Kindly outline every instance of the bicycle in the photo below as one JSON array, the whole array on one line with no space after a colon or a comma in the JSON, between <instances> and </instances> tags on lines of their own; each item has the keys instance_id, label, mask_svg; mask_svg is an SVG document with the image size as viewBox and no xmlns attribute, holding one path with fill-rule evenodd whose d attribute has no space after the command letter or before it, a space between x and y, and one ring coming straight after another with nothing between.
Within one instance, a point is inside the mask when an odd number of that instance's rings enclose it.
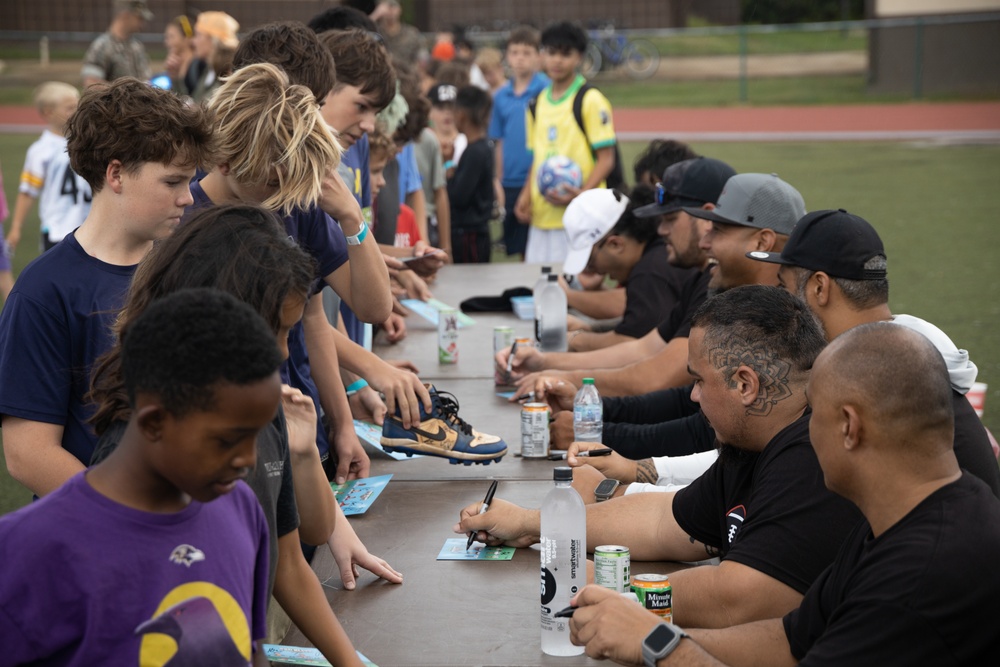
<instances>
[{"instance_id":1,"label":"bicycle","mask_svg":"<svg viewBox=\"0 0 1000 667\"><path fill-rule=\"evenodd\" d=\"M634 79L645 79L653 76L659 67L660 55L655 45L644 39L629 39L625 34L617 32L613 23L608 23L602 29L589 31L590 40L583 56L581 68L583 75L590 79L605 68L612 69L625 65L630 77Z\"/></svg>"}]
</instances>

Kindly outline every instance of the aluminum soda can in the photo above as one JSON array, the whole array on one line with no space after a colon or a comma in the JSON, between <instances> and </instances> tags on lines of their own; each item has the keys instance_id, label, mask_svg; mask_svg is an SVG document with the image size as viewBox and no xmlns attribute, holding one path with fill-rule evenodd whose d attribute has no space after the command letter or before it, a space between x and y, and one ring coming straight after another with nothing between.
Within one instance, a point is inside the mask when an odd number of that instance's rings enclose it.
<instances>
[{"instance_id":1,"label":"aluminum soda can","mask_svg":"<svg viewBox=\"0 0 1000 667\"><path fill-rule=\"evenodd\" d=\"M550 407L544 403L526 403L521 410L521 452L522 458L541 459L547 458L549 451L549 419Z\"/></svg>"},{"instance_id":2,"label":"aluminum soda can","mask_svg":"<svg viewBox=\"0 0 1000 667\"><path fill-rule=\"evenodd\" d=\"M617 545L605 545L596 547L594 551L595 575L595 584L607 588L619 593L631 592L630 561L630 552L628 547Z\"/></svg>"},{"instance_id":3,"label":"aluminum soda can","mask_svg":"<svg viewBox=\"0 0 1000 667\"><path fill-rule=\"evenodd\" d=\"M438 348L440 364L456 364L458 360L458 312L455 308L439 310L438 325Z\"/></svg>"},{"instance_id":4,"label":"aluminum soda can","mask_svg":"<svg viewBox=\"0 0 1000 667\"><path fill-rule=\"evenodd\" d=\"M493 346L494 360L498 353L502 350L510 348L514 341L514 331L512 327L506 326L495 326L493 333ZM495 386L505 386L511 384L511 374L505 370L496 369L495 372Z\"/></svg>"},{"instance_id":5,"label":"aluminum soda can","mask_svg":"<svg viewBox=\"0 0 1000 667\"><path fill-rule=\"evenodd\" d=\"M639 601L646 609L661 617L667 622L672 622L672 589L667 575L649 574L640 574L632 577L631 587Z\"/></svg>"}]
</instances>

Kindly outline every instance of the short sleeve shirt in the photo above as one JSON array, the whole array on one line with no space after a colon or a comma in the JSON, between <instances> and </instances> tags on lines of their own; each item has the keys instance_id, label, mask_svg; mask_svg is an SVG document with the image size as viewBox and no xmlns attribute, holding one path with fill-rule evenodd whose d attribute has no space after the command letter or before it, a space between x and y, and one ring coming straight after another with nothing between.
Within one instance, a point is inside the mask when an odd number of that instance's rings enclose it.
<instances>
[{"instance_id":1,"label":"short sleeve shirt","mask_svg":"<svg viewBox=\"0 0 1000 667\"><path fill-rule=\"evenodd\" d=\"M29 147L20 179L19 191L39 200L39 215L42 231L47 234L50 242L57 242L81 225L89 213L92 199L91 187L85 180L74 172L70 166L66 138L45 130L40 138Z\"/></svg>"},{"instance_id":2,"label":"short sleeve shirt","mask_svg":"<svg viewBox=\"0 0 1000 667\"><path fill-rule=\"evenodd\" d=\"M621 322L613 329L616 333L634 338L640 338L655 328L681 299L685 280L692 278L696 272L692 269L681 269L668 264L664 239L657 237L646 245L639 260L631 270L625 283L626 297L625 311Z\"/></svg>"},{"instance_id":3,"label":"short sleeve shirt","mask_svg":"<svg viewBox=\"0 0 1000 667\"><path fill-rule=\"evenodd\" d=\"M711 269L690 274L682 285L680 298L666 317L657 325L657 330L664 342L668 343L674 338L687 338L690 334L692 320L696 311L707 298L708 294L708 284L711 278Z\"/></svg>"},{"instance_id":4,"label":"short sleeve shirt","mask_svg":"<svg viewBox=\"0 0 1000 667\"><path fill-rule=\"evenodd\" d=\"M399 175L399 192L400 204L405 203L406 196L417 191L421 190L422 186L421 178L414 151L413 143L409 142L397 156L397 160L400 166Z\"/></svg>"},{"instance_id":5,"label":"short sleeve shirt","mask_svg":"<svg viewBox=\"0 0 1000 667\"><path fill-rule=\"evenodd\" d=\"M825 488L823 475L809 440L809 412L776 434L760 453L745 453L740 461L730 462L723 456L692 484L676 493L673 504L674 516L679 526L690 536L718 550L722 558L750 567L804 593L833 559L849 532L862 516L855 506Z\"/></svg>"},{"instance_id":6,"label":"short sleeve shirt","mask_svg":"<svg viewBox=\"0 0 1000 667\"><path fill-rule=\"evenodd\" d=\"M147 82L152 76L144 46L136 39L131 37L124 41L119 40L107 31L94 40L86 53L82 70L82 77L93 77L110 82L116 79L130 76Z\"/></svg>"},{"instance_id":7,"label":"short sleeve shirt","mask_svg":"<svg viewBox=\"0 0 1000 667\"><path fill-rule=\"evenodd\" d=\"M984 483L967 473L958 480L933 492L901 519L875 538L867 521L861 521L850 534L831 567L824 572L806 594L800 606L782 619L792 655L805 667L848 665L863 667L889 665L994 665L1000 655L1000 624L996 624L996 601L1000 595L1000 571L996 568L1000 545L1000 503Z\"/></svg>"},{"instance_id":8,"label":"short sleeve shirt","mask_svg":"<svg viewBox=\"0 0 1000 667\"><path fill-rule=\"evenodd\" d=\"M534 117L526 111L526 148L533 153L533 168L536 173L544 161L553 156L565 156L579 165L585 183L595 165L594 151L616 144L611 105L601 92L592 88L585 92L582 105L582 117L586 135L579 127L573 113L573 103L577 92L585 82L584 77L578 76L561 98L556 100L551 97L551 85L538 94ZM542 197L536 181L531 184L532 210L532 225L540 229L560 229L565 208L551 205ZM597 187L605 187L602 181Z\"/></svg>"},{"instance_id":9,"label":"short sleeve shirt","mask_svg":"<svg viewBox=\"0 0 1000 667\"><path fill-rule=\"evenodd\" d=\"M489 138L503 141L502 186L506 188L521 188L528 177L532 161L532 155L526 148L525 125L525 116L528 103L550 84L548 77L537 71L522 94L514 93L514 81L509 81L496 93L488 133Z\"/></svg>"},{"instance_id":10,"label":"short sleeve shirt","mask_svg":"<svg viewBox=\"0 0 1000 667\"><path fill-rule=\"evenodd\" d=\"M369 165L369 142L367 132L362 137L348 148L343 154L338 168L338 172L361 207L364 221L371 226L372 220L371 216L372 206Z\"/></svg>"},{"instance_id":11,"label":"short sleeve shirt","mask_svg":"<svg viewBox=\"0 0 1000 667\"><path fill-rule=\"evenodd\" d=\"M416 161L421 178L425 199L426 209L429 215L437 215L436 207L435 194L438 189L445 187L446 183L439 141L433 131L429 128L424 128L414 146Z\"/></svg>"},{"instance_id":12,"label":"short sleeve shirt","mask_svg":"<svg viewBox=\"0 0 1000 667\"><path fill-rule=\"evenodd\" d=\"M59 244L30 263L20 275L0 315L0 415L63 426L62 446L83 464L88 466L98 439L88 423L94 412L94 405L84 399L90 387L90 375L94 361L110 349L114 341L111 326L123 304L136 267L108 264L88 254L71 233Z\"/></svg>"}]
</instances>

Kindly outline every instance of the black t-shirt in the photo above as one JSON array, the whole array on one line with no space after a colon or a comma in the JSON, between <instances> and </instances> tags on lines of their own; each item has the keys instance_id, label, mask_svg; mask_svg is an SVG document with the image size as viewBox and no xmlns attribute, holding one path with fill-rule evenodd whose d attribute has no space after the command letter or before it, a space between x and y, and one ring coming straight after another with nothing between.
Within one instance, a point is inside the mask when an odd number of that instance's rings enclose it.
<instances>
[{"instance_id":1,"label":"black t-shirt","mask_svg":"<svg viewBox=\"0 0 1000 667\"><path fill-rule=\"evenodd\" d=\"M484 138L471 142L463 152L452 177L447 184L451 215L451 229L461 229L467 231L487 231L494 204L495 194L493 187L494 162L492 142Z\"/></svg>"},{"instance_id":2,"label":"black t-shirt","mask_svg":"<svg viewBox=\"0 0 1000 667\"><path fill-rule=\"evenodd\" d=\"M960 467L968 471L986 483L996 497L1000 497L1000 471L985 429L980 419L965 396L952 390L955 429L954 450Z\"/></svg>"},{"instance_id":3,"label":"black t-shirt","mask_svg":"<svg viewBox=\"0 0 1000 667\"><path fill-rule=\"evenodd\" d=\"M676 492L672 511L679 525L688 535L719 550L723 559L740 563L763 573L803 593L833 560L845 538L862 516L854 505L826 489L822 473L809 439L809 411L778 433L759 454L748 455L737 463L721 458L689 486Z\"/></svg>"},{"instance_id":4,"label":"black t-shirt","mask_svg":"<svg viewBox=\"0 0 1000 667\"><path fill-rule=\"evenodd\" d=\"M699 271L692 269L684 269L672 266L668 261L664 240L658 237L646 245L638 262L632 268L624 285L626 292L626 305L622 321L613 329L616 333L634 338L640 338L655 328L681 299L685 283L695 277Z\"/></svg>"},{"instance_id":5,"label":"black t-shirt","mask_svg":"<svg viewBox=\"0 0 1000 667\"><path fill-rule=\"evenodd\" d=\"M824 572L806 594L799 608L786 615L783 621L791 651L803 667L823 665L850 665L854 667L894 665L989 665L1000 661L1000 625L996 619L996 605L1000 595L1000 503L980 480L966 473L957 481L937 490L876 539L867 521L862 521L846 540L833 565Z\"/></svg>"},{"instance_id":6,"label":"black t-shirt","mask_svg":"<svg viewBox=\"0 0 1000 667\"><path fill-rule=\"evenodd\" d=\"M389 159L386 164L383 173L385 184L379 192L375 199L374 214L375 223L372 230L378 244L394 245L400 207L399 184L399 162L395 159Z\"/></svg>"},{"instance_id":7,"label":"black t-shirt","mask_svg":"<svg viewBox=\"0 0 1000 667\"><path fill-rule=\"evenodd\" d=\"M704 270L693 272L683 284L680 298L668 315L657 325L657 330L664 342L668 342L676 337L685 338L689 336L691 327L691 321L696 311L707 298L708 286L712 271L710 267Z\"/></svg>"}]
</instances>

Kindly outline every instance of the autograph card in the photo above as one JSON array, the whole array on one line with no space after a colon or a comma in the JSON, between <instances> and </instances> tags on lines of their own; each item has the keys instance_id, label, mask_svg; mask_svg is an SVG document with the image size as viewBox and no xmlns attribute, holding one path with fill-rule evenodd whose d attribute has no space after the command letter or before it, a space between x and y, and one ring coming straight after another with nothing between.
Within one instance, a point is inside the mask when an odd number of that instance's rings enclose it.
<instances>
[{"instance_id":1,"label":"autograph card","mask_svg":"<svg viewBox=\"0 0 1000 667\"><path fill-rule=\"evenodd\" d=\"M483 560L504 561L512 559L516 549L512 547L490 547L477 541L466 551L467 538L449 538L445 543L437 557L437 560Z\"/></svg>"},{"instance_id":2,"label":"autograph card","mask_svg":"<svg viewBox=\"0 0 1000 667\"><path fill-rule=\"evenodd\" d=\"M346 516L356 515L365 513L374 502L391 479L393 474L389 474L361 479L351 480L342 484L330 483L335 493L337 500Z\"/></svg>"},{"instance_id":3,"label":"autograph card","mask_svg":"<svg viewBox=\"0 0 1000 667\"><path fill-rule=\"evenodd\" d=\"M265 657L274 664L285 665L307 665L321 667L332 667L330 662L326 660L318 649L313 648L264 644L263 648ZM358 655L365 667L378 667L358 650Z\"/></svg>"}]
</instances>

